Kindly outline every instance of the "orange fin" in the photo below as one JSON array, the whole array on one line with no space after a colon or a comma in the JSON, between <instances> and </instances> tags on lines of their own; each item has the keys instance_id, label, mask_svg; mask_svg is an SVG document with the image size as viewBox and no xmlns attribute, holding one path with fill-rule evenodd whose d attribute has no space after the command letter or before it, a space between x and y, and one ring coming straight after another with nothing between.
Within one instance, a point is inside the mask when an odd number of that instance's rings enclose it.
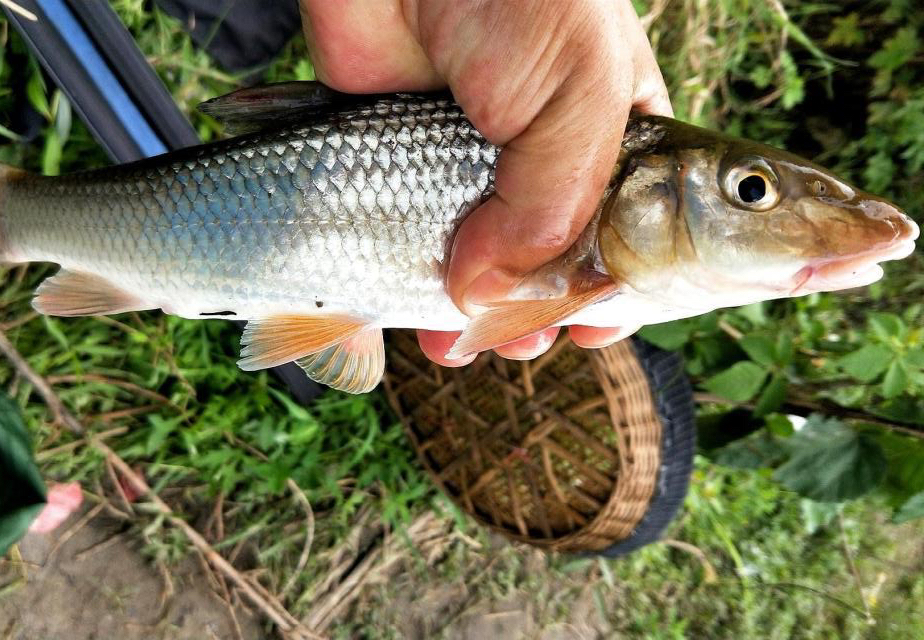
<instances>
[{"instance_id":1,"label":"orange fin","mask_svg":"<svg viewBox=\"0 0 924 640\"><path fill-rule=\"evenodd\" d=\"M339 343L315 354L299 359L297 363L311 379L339 390L351 393L365 393L374 389L384 375L385 357L382 330L378 328L368 328Z\"/></svg>"},{"instance_id":2,"label":"orange fin","mask_svg":"<svg viewBox=\"0 0 924 640\"><path fill-rule=\"evenodd\" d=\"M242 349L238 364L241 369L249 371L277 366L324 350L360 332L367 325L365 321L346 315L279 315L263 318L250 320L247 324L241 339Z\"/></svg>"},{"instance_id":3,"label":"orange fin","mask_svg":"<svg viewBox=\"0 0 924 640\"><path fill-rule=\"evenodd\" d=\"M100 276L63 269L54 275L44 280L37 289L31 305L35 310L45 315L72 316L107 315L124 312L151 309L156 307L119 288Z\"/></svg>"},{"instance_id":4,"label":"orange fin","mask_svg":"<svg viewBox=\"0 0 924 640\"><path fill-rule=\"evenodd\" d=\"M472 318L447 355L447 359L456 359L502 345L533 334L555 325L585 307L605 299L616 292L618 285L610 280L598 281L586 285L576 292L572 292L562 297L539 300L513 300L496 303L486 311Z\"/></svg>"}]
</instances>

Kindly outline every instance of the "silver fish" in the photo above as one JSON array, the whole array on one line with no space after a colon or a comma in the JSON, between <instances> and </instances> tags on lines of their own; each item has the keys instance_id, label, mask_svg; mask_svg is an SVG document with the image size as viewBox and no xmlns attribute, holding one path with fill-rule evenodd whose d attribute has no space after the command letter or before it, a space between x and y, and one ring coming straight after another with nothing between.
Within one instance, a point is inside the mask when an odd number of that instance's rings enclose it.
<instances>
[{"instance_id":1,"label":"silver fish","mask_svg":"<svg viewBox=\"0 0 924 640\"><path fill-rule=\"evenodd\" d=\"M449 96L423 95L348 97L311 82L239 91L206 104L207 111L233 125L263 126L256 132L130 164L58 177L40 177L5 167L0 175L0 258L7 262L56 261L62 269L39 286L33 304L42 313L67 316L106 314L155 308L187 318L232 318L247 321L239 366L248 371L297 361L313 379L350 392L367 392L379 382L384 368L382 328L398 327L464 331L449 355L455 357L497 346L557 324L647 324L702 313L719 307L866 284L882 277L879 261L902 258L912 252L919 228L890 203L856 190L823 169L784 152L663 118L634 116L596 216L572 248L522 281L510 299L469 318L452 303L443 284L452 234L468 213L493 193L494 167L501 149L484 139Z\"/></svg>"}]
</instances>

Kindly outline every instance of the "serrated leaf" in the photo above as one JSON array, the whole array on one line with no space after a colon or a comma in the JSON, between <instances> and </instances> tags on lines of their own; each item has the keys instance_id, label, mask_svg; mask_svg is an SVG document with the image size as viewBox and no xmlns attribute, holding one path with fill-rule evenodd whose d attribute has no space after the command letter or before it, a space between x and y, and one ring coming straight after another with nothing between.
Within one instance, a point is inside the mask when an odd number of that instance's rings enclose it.
<instances>
[{"instance_id":1,"label":"serrated leaf","mask_svg":"<svg viewBox=\"0 0 924 640\"><path fill-rule=\"evenodd\" d=\"M24 535L33 519L37 516L45 502L46 489L33 458L28 434L19 414L18 407L4 393L0 393L0 556L5 555L10 546Z\"/></svg>"},{"instance_id":2,"label":"serrated leaf","mask_svg":"<svg viewBox=\"0 0 924 640\"><path fill-rule=\"evenodd\" d=\"M735 364L728 369L710 378L703 383L703 387L709 391L733 402L740 403L746 402L757 394L768 374L766 370L753 362L743 361Z\"/></svg>"},{"instance_id":3,"label":"serrated leaf","mask_svg":"<svg viewBox=\"0 0 924 640\"><path fill-rule=\"evenodd\" d=\"M898 524L919 518L924 518L924 490L908 499L896 512L893 517L893 522Z\"/></svg>"},{"instance_id":4,"label":"serrated leaf","mask_svg":"<svg viewBox=\"0 0 924 640\"><path fill-rule=\"evenodd\" d=\"M739 344L752 360L757 363L766 367L770 367L774 364L776 357L776 351L774 343L770 338L764 336L754 335L743 336Z\"/></svg>"},{"instance_id":5,"label":"serrated leaf","mask_svg":"<svg viewBox=\"0 0 924 640\"><path fill-rule=\"evenodd\" d=\"M835 419L826 419L813 415L788 443L790 458L774 472L774 478L787 488L807 498L821 502L841 502L856 498L868 492L880 484L886 471L886 460L881 448L873 439L852 429Z\"/></svg>"},{"instance_id":6,"label":"serrated leaf","mask_svg":"<svg viewBox=\"0 0 924 640\"><path fill-rule=\"evenodd\" d=\"M883 451L887 462L886 478L883 488L888 496L891 504L895 505L900 504L916 493L924 492L924 441L885 431L877 430L872 432Z\"/></svg>"},{"instance_id":7,"label":"serrated leaf","mask_svg":"<svg viewBox=\"0 0 924 640\"><path fill-rule=\"evenodd\" d=\"M890 399L899 395L908 387L908 376L903 362L899 358L890 364L882 383L882 393L885 398Z\"/></svg>"},{"instance_id":8,"label":"serrated leaf","mask_svg":"<svg viewBox=\"0 0 924 640\"><path fill-rule=\"evenodd\" d=\"M756 432L744 438L735 441L715 451L711 456L713 461L717 464L733 468L752 470L771 467L785 455L785 451L779 442L764 432Z\"/></svg>"},{"instance_id":9,"label":"serrated leaf","mask_svg":"<svg viewBox=\"0 0 924 640\"><path fill-rule=\"evenodd\" d=\"M885 371L894 357L894 353L885 346L869 344L852 353L846 355L838 360L839 366L852 377L862 382L871 382Z\"/></svg>"},{"instance_id":10,"label":"serrated leaf","mask_svg":"<svg viewBox=\"0 0 924 640\"><path fill-rule=\"evenodd\" d=\"M773 376L768 385L764 388L759 397L753 413L760 418L779 409L785 401L787 393L788 382L783 375L778 374Z\"/></svg>"}]
</instances>

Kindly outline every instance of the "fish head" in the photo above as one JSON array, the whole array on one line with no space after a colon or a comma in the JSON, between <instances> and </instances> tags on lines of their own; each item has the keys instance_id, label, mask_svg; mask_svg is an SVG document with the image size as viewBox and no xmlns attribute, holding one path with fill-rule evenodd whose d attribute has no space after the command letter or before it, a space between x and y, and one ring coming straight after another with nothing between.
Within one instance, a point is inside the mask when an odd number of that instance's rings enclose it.
<instances>
[{"instance_id":1,"label":"fish head","mask_svg":"<svg viewBox=\"0 0 924 640\"><path fill-rule=\"evenodd\" d=\"M823 168L782 150L663 119L651 119L666 129L658 141L623 162L620 184L605 203L599 231L599 252L608 272L644 292L668 296L702 294L712 308L868 285L884 275L879 262L903 258L912 253L920 230L913 220L890 202L857 189Z\"/></svg>"}]
</instances>

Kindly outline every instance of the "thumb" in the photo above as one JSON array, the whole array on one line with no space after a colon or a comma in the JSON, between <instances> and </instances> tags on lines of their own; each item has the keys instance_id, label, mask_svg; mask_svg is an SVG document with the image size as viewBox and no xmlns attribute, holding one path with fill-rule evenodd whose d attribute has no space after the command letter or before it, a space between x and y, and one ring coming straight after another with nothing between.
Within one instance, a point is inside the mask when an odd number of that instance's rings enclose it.
<instances>
[{"instance_id":1,"label":"thumb","mask_svg":"<svg viewBox=\"0 0 924 640\"><path fill-rule=\"evenodd\" d=\"M558 256L571 246L592 217L616 160L631 100L610 95L607 88L598 89L596 96L564 87L540 112L527 128L504 147L496 167L495 194L467 217L454 239L447 282L450 294L459 307L470 312L474 306L501 299L526 275ZM594 112L590 118L580 116L581 108Z\"/></svg>"}]
</instances>

